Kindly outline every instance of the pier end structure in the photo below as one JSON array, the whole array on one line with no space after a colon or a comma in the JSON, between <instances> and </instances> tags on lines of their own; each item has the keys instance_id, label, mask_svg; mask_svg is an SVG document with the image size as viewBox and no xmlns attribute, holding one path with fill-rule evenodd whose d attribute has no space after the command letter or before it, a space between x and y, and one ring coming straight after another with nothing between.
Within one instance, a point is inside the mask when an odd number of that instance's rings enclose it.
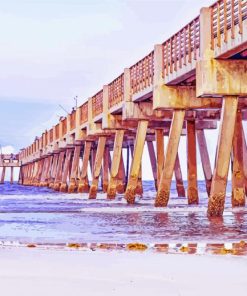
<instances>
[{"instance_id":1,"label":"pier end structure","mask_svg":"<svg viewBox=\"0 0 247 296\"><path fill-rule=\"evenodd\" d=\"M4 184L6 175L6 169L10 168L10 183L13 184L14 180L14 169L20 167L20 163L18 154L0 154L0 168L2 168L0 182L0 184ZM19 179L20 181L21 176L20 174Z\"/></svg>"}]
</instances>

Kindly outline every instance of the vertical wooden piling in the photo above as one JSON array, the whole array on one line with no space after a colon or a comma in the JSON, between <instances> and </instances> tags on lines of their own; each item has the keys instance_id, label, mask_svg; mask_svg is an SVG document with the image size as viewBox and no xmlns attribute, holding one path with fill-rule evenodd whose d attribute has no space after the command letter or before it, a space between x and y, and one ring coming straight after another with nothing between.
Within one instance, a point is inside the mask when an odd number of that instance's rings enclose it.
<instances>
[{"instance_id":1,"label":"vertical wooden piling","mask_svg":"<svg viewBox=\"0 0 247 296\"><path fill-rule=\"evenodd\" d=\"M22 185L25 185L26 179L26 177L27 165L23 165L25 166L22 166Z\"/></svg>"},{"instance_id":2,"label":"vertical wooden piling","mask_svg":"<svg viewBox=\"0 0 247 296\"><path fill-rule=\"evenodd\" d=\"M135 191L135 195L137 195L142 196L143 192L142 177L142 160L141 160L139 172L138 177L138 179ZM130 145L131 155L133 160L134 150L134 145Z\"/></svg>"},{"instance_id":3,"label":"vertical wooden piling","mask_svg":"<svg viewBox=\"0 0 247 296\"><path fill-rule=\"evenodd\" d=\"M39 165L39 161L34 161L34 168L32 176L31 183L32 186L36 186L37 182L36 183L38 173Z\"/></svg>"},{"instance_id":4,"label":"vertical wooden piling","mask_svg":"<svg viewBox=\"0 0 247 296\"><path fill-rule=\"evenodd\" d=\"M187 191L188 199L188 204L198 204L199 202L198 195L197 174L197 169L196 148L196 141L195 124L195 120L191 121L188 120L187 123L187 167L188 175L187 173L188 183L188 187Z\"/></svg>"},{"instance_id":5,"label":"vertical wooden piling","mask_svg":"<svg viewBox=\"0 0 247 296\"><path fill-rule=\"evenodd\" d=\"M23 166L21 166L19 170L18 183L20 185L24 184L23 183Z\"/></svg>"},{"instance_id":6,"label":"vertical wooden piling","mask_svg":"<svg viewBox=\"0 0 247 296\"><path fill-rule=\"evenodd\" d=\"M95 162L97 149L94 144L93 146L92 144L92 147L90 155L90 163L91 175L93 179L93 174Z\"/></svg>"},{"instance_id":7,"label":"vertical wooden piling","mask_svg":"<svg viewBox=\"0 0 247 296\"><path fill-rule=\"evenodd\" d=\"M48 182L48 186L51 188L55 187L54 186L55 179L56 175L56 171L58 163L59 155L58 153L55 153L53 157L53 160L51 169L50 178Z\"/></svg>"},{"instance_id":8,"label":"vertical wooden piling","mask_svg":"<svg viewBox=\"0 0 247 296\"><path fill-rule=\"evenodd\" d=\"M10 180L10 184L13 184L14 178L14 167L9 168L11 169Z\"/></svg>"},{"instance_id":9,"label":"vertical wooden piling","mask_svg":"<svg viewBox=\"0 0 247 296\"><path fill-rule=\"evenodd\" d=\"M243 170L244 168L245 184L245 193L247 198L247 146L245 137L244 130L242 131L243 141L243 163L244 167Z\"/></svg>"},{"instance_id":10,"label":"vertical wooden piling","mask_svg":"<svg viewBox=\"0 0 247 296\"><path fill-rule=\"evenodd\" d=\"M107 198L110 199L114 199L116 195L117 189L117 180L120 164L122 152L122 148L124 136L124 130L116 130L114 142L113 153L113 158L112 156L110 175L110 180L107 192Z\"/></svg>"},{"instance_id":11,"label":"vertical wooden piling","mask_svg":"<svg viewBox=\"0 0 247 296\"><path fill-rule=\"evenodd\" d=\"M82 166L80 178L78 184L78 192L83 193L87 192L89 191L88 174L88 166L90 155L91 150L92 146L92 142L90 141L85 141L84 146L83 156L82 161Z\"/></svg>"},{"instance_id":12,"label":"vertical wooden piling","mask_svg":"<svg viewBox=\"0 0 247 296\"><path fill-rule=\"evenodd\" d=\"M123 149L121 152L121 156L120 160L119 169L117 177L118 181L117 182L117 193L122 194L125 192L125 170L123 158Z\"/></svg>"},{"instance_id":13,"label":"vertical wooden piling","mask_svg":"<svg viewBox=\"0 0 247 296\"><path fill-rule=\"evenodd\" d=\"M27 169L28 165L24 165L26 166L23 166L23 185L26 185L27 171Z\"/></svg>"},{"instance_id":14,"label":"vertical wooden piling","mask_svg":"<svg viewBox=\"0 0 247 296\"><path fill-rule=\"evenodd\" d=\"M67 180L69 176L70 165L71 161L72 154L72 150L73 149L69 148L66 150L66 154L64 164L62 175L61 185L60 188L60 192L66 192L68 191L68 187Z\"/></svg>"},{"instance_id":15,"label":"vertical wooden piling","mask_svg":"<svg viewBox=\"0 0 247 296\"><path fill-rule=\"evenodd\" d=\"M125 190L126 190L129 177L129 170L130 154L130 147L128 142L127 145L127 149L126 147L127 151L126 166L125 182Z\"/></svg>"},{"instance_id":16,"label":"vertical wooden piling","mask_svg":"<svg viewBox=\"0 0 247 296\"><path fill-rule=\"evenodd\" d=\"M54 184L54 190L59 191L60 189L60 187L62 179L63 165L64 161L65 151L61 151L59 154L58 162L56 170L56 174Z\"/></svg>"},{"instance_id":17,"label":"vertical wooden piling","mask_svg":"<svg viewBox=\"0 0 247 296\"><path fill-rule=\"evenodd\" d=\"M97 150L94 164L93 171L93 178L91 186L89 192L89 199L95 199L97 195L98 186L99 178L101 170L103 157L105 148L106 141L106 137L104 136L100 136L98 142Z\"/></svg>"},{"instance_id":18,"label":"vertical wooden piling","mask_svg":"<svg viewBox=\"0 0 247 296\"><path fill-rule=\"evenodd\" d=\"M77 181L78 174L78 170L80 157L81 147L80 145L76 145L74 149L74 153L73 158L72 165L70 178L68 190L68 193L73 193L77 190L77 186L78 180Z\"/></svg>"},{"instance_id":19,"label":"vertical wooden piling","mask_svg":"<svg viewBox=\"0 0 247 296\"><path fill-rule=\"evenodd\" d=\"M45 178L45 184L44 184L45 186L49 186L49 182L51 177L51 172L53 160L54 156L52 155L50 156L48 156L48 162Z\"/></svg>"},{"instance_id":20,"label":"vertical wooden piling","mask_svg":"<svg viewBox=\"0 0 247 296\"><path fill-rule=\"evenodd\" d=\"M1 180L1 184L4 184L5 178L6 167L4 166L2 167Z\"/></svg>"},{"instance_id":21,"label":"vertical wooden piling","mask_svg":"<svg viewBox=\"0 0 247 296\"><path fill-rule=\"evenodd\" d=\"M39 186L46 186L45 180L46 178L49 160L49 159L47 156L44 160L44 162L42 168L41 178L40 181Z\"/></svg>"},{"instance_id":22,"label":"vertical wooden piling","mask_svg":"<svg viewBox=\"0 0 247 296\"><path fill-rule=\"evenodd\" d=\"M133 157L130 172L128 183L125 194L125 197L128 203L133 204L135 201L136 188L137 186L139 173L140 171L142 157L145 141L148 125L148 121L142 120L138 122L138 127L137 131L135 144Z\"/></svg>"},{"instance_id":23,"label":"vertical wooden piling","mask_svg":"<svg viewBox=\"0 0 247 296\"><path fill-rule=\"evenodd\" d=\"M174 169L178 150L179 142L182 130L184 120L185 112L184 110L174 110L172 122L169 134L168 142L166 150L164 164L161 177L155 202L155 207L163 207L167 206L169 199L171 182Z\"/></svg>"},{"instance_id":24,"label":"vertical wooden piling","mask_svg":"<svg viewBox=\"0 0 247 296\"><path fill-rule=\"evenodd\" d=\"M29 186L33 184L32 183L31 184L33 175L34 169L34 164L32 163L30 163L29 168L28 183Z\"/></svg>"},{"instance_id":25,"label":"vertical wooden piling","mask_svg":"<svg viewBox=\"0 0 247 296\"><path fill-rule=\"evenodd\" d=\"M157 166L155 153L154 146L152 141L147 141L147 145L150 159L151 166L154 180L156 190L158 189L157 178Z\"/></svg>"},{"instance_id":26,"label":"vertical wooden piling","mask_svg":"<svg viewBox=\"0 0 247 296\"><path fill-rule=\"evenodd\" d=\"M156 129L155 132L156 142L157 160L157 183L159 184L163 168L164 164L164 133L163 129Z\"/></svg>"},{"instance_id":27,"label":"vertical wooden piling","mask_svg":"<svg viewBox=\"0 0 247 296\"><path fill-rule=\"evenodd\" d=\"M212 182L210 196L208 206L208 216L222 216L224 209L225 199L227 180L229 168L230 158L232 147L235 124L237 111L238 99L236 96L228 96L223 98L223 102L220 127L217 149L216 158L216 162Z\"/></svg>"},{"instance_id":28,"label":"vertical wooden piling","mask_svg":"<svg viewBox=\"0 0 247 296\"><path fill-rule=\"evenodd\" d=\"M180 164L179 156L177 152L177 154L175 164L174 170L176 182L176 186L177 192L179 197L186 197L185 190L183 182L182 172Z\"/></svg>"},{"instance_id":29,"label":"vertical wooden piling","mask_svg":"<svg viewBox=\"0 0 247 296\"><path fill-rule=\"evenodd\" d=\"M231 197L233 207L242 206L246 205L245 204L245 180L244 176L243 159L243 144L244 146L243 135L242 118L242 114L241 110L238 110L237 114L233 139L233 161L232 182L232 199Z\"/></svg>"},{"instance_id":30,"label":"vertical wooden piling","mask_svg":"<svg viewBox=\"0 0 247 296\"><path fill-rule=\"evenodd\" d=\"M198 144L201 158L202 166L204 174L206 185L206 190L208 194L208 196L210 196L210 192L212 179L212 173L209 155L208 152L206 139L205 135L204 130L201 129L196 131Z\"/></svg>"},{"instance_id":31,"label":"vertical wooden piling","mask_svg":"<svg viewBox=\"0 0 247 296\"><path fill-rule=\"evenodd\" d=\"M102 178L102 188L104 193L106 193L108 188L109 178L109 162L110 154L109 147L107 144L105 147L103 161Z\"/></svg>"},{"instance_id":32,"label":"vertical wooden piling","mask_svg":"<svg viewBox=\"0 0 247 296\"><path fill-rule=\"evenodd\" d=\"M31 186L33 186L33 180L35 175L35 171L36 165L35 167L35 162L33 162L29 164L30 168L28 180L28 184Z\"/></svg>"},{"instance_id":33,"label":"vertical wooden piling","mask_svg":"<svg viewBox=\"0 0 247 296\"><path fill-rule=\"evenodd\" d=\"M41 159L38 164L38 168L37 177L35 180L36 187L37 185L38 187L41 181L41 179L44 163L44 159Z\"/></svg>"},{"instance_id":34,"label":"vertical wooden piling","mask_svg":"<svg viewBox=\"0 0 247 296\"><path fill-rule=\"evenodd\" d=\"M136 187L135 194L140 196L141 198L143 194L143 190L142 177L142 163L141 163L139 172L137 185Z\"/></svg>"}]
</instances>

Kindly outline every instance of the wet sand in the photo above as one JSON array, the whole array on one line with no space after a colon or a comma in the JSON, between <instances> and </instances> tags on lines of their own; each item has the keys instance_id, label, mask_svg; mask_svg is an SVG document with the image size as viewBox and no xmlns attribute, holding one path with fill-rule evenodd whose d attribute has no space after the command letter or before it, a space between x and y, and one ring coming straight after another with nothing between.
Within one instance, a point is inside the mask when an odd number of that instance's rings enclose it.
<instances>
[{"instance_id":1,"label":"wet sand","mask_svg":"<svg viewBox=\"0 0 247 296\"><path fill-rule=\"evenodd\" d=\"M8 296L17 295L37 295L84 295L88 296L117 295L157 295L168 296L179 295L197 296L212 295L245 295L247 288L247 257L200 255L182 255L162 254L151 252L103 251L90 251L41 249L37 248L32 249L13 247L0 249L0 282L1 292Z\"/></svg>"}]
</instances>

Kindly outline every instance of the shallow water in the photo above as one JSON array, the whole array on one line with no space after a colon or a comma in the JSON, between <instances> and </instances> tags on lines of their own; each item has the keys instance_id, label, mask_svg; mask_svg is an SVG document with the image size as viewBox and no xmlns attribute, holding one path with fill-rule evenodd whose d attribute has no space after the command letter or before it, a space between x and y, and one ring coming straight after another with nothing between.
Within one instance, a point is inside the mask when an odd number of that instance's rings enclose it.
<instances>
[{"instance_id":1,"label":"shallow water","mask_svg":"<svg viewBox=\"0 0 247 296\"><path fill-rule=\"evenodd\" d=\"M203 182L199 182L200 196L200 206L188 206L186 198L178 198L173 182L171 196L168 208L154 209L155 192L153 182L145 181L144 186L144 195L142 199L138 199L135 205L127 205L122 195L113 201L107 201L104 193L99 193L96 200L88 200L86 194L61 194L46 188L39 188L6 184L0 186L0 242L5 243L17 243L63 244L71 242L90 243L116 243L141 242L148 243L203 242L207 243L234 242L247 239L247 208L240 208L232 210L230 203L230 187L227 195L226 208L223 218L208 219L206 214L207 206L207 196Z\"/></svg>"}]
</instances>

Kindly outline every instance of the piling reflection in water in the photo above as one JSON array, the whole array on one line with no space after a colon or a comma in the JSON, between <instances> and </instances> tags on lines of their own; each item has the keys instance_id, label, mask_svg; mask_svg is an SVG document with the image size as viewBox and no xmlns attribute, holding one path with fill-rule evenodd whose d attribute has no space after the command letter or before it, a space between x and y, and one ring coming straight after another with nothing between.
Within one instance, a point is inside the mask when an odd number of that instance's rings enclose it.
<instances>
[{"instance_id":1,"label":"piling reflection in water","mask_svg":"<svg viewBox=\"0 0 247 296\"><path fill-rule=\"evenodd\" d=\"M46 188L40 188L6 184L0 187L0 241L9 242L50 244L85 243L108 243L125 244L133 242L140 242L150 244L159 244L158 249L166 249L165 243L188 243L192 244L197 242L210 243L238 242L247 240L247 208L231 209L230 191L227 199L226 210L223 217L208 218L206 213L208 200L204 184L199 182L201 204L197 206L187 206L187 198L178 198L175 188L175 184L172 184L171 202L167 208L158 209L153 207L153 202L155 195L153 182L144 182L144 196L134 205L128 205L122 195L114 201L108 200L103 193L98 200L88 200L86 193L70 195L52 191ZM184 251L191 253L196 252L192 245Z\"/></svg>"}]
</instances>

